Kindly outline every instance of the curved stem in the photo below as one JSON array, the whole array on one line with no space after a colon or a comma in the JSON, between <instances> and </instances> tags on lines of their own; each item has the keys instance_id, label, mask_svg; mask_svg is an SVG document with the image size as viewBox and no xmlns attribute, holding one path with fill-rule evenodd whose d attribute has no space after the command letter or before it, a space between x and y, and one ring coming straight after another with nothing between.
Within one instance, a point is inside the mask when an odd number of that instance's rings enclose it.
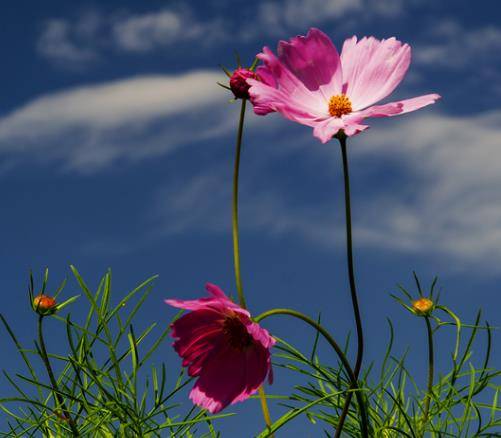
<instances>
[{"instance_id":1,"label":"curved stem","mask_svg":"<svg viewBox=\"0 0 501 438\"><path fill-rule=\"evenodd\" d=\"M40 347L40 353L48 374L55 397L57 401L60 406L64 416L67 421L74 436L80 436L76 425L67 408L64 400L60 393L49 359L47 352L43 335L42 324L44 316L40 315L38 321L38 335Z\"/></svg>"},{"instance_id":2,"label":"curved stem","mask_svg":"<svg viewBox=\"0 0 501 438\"><path fill-rule=\"evenodd\" d=\"M243 289L240 266L239 235L238 206L239 182L239 174L241 150L246 105L247 99L242 99L236 144L234 168L233 181L232 223L233 245L235 277L239 302L241 307L246 308L246 301L244 296Z\"/></svg>"},{"instance_id":3,"label":"curved stem","mask_svg":"<svg viewBox=\"0 0 501 438\"><path fill-rule=\"evenodd\" d=\"M243 289L240 266L239 233L238 208L239 180L240 159L246 106L247 99L242 99L237 135L235 155L233 182L232 217L233 254L234 258L234 265L236 285L239 303L242 308L247 308ZM258 389L264 421L269 428L272 424L265 392L263 386Z\"/></svg>"},{"instance_id":4,"label":"curved stem","mask_svg":"<svg viewBox=\"0 0 501 438\"><path fill-rule=\"evenodd\" d=\"M340 143L342 156L344 181L345 203L346 227L347 256L350 290L357 331L357 353L355 365L353 370L357 380L360 373L362 363L364 346L363 331L355 280L352 242L351 203L349 173L346 143L346 135L342 133L337 136ZM352 393L348 393L343 410L340 416L338 426L335 437L337 438L341 436L341 432L348 413L352 397Z\"/></svg>"},{"instance_id":5,"label":"curved stem","mask_svg":"<svg viewBox=\"0 0 501 438\"><path fill-rule=\"evenodd\" d=\"M424 403L423 413L422 436L424 436L425 428L428 421L430 404L432 395L433 380L434 374L434 355L433 336L433 332L430 321L429 317L425 317L426 327L427 327L428 349L428 373L427 392Z\"/></svg>"},{"instance_id":6,"label":"curved stem","mask_svg":"<svg viewBox=\"0 0 501 438\"><path fill-rule=\"evenodd\" d=\"M358 401L361 418L362 432L362 437L368 437L368 422L364 399L358 384L357 378L346 356L341 348L327 330L317 322L306 315L290 309L272 309L261 314L254 318L254 322L259 322L268 317L274 315L288 315L302 320L317 330L326 340L335 351L344 367L350 379L350 389L354 390L351 394L355 393Z\"/></svg>"}]
</instances>

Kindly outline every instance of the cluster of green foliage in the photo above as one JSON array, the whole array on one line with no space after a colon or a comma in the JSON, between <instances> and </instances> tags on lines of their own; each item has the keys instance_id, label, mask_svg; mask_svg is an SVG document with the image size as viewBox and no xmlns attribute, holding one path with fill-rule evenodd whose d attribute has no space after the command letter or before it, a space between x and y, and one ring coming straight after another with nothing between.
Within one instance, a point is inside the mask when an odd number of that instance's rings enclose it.
<instances>
[{"instance_id":1,"label":"cluster of green foliage","mask_svg":"<svg viewBox=\"0 0 501 438\"><path fill-rule=\"evenodd\" d=\"M168 376L164 362L159 366L150 364L152 356L159 346L164 345L170 329L169 324L162 323L162 330L154 336L157 324L153 323L140 333L134 333L134 319L151 291L155 277L149 278L124 296L115 306L111 305L112 280L111 271L104 274L95 293L91 291L75 268L71 267L74 276L89 306L86 318L80 322L73 321L68 313L66 318L57 313L47 316L39 316L39 334L34 350L22 347L3 314L0 318L26 365L27 374L17 373L13 376L4 371L4 375L16 393L13 397L0 398L0 409L10 417L7 431L0 436L16 437L39 436L54 437L75 436L98 437L159 437L168 435L174 437L199 436L218 437L211 420L231 415L225 414L209 417L203 410L174 401L175 396L192 380L182 372L176 376ZM66 333L67 342L64 353L61 346L46 346L43 330L43 318L54 318ZM41 291L46 291L48 274L46 270ZM31 280L29 296L33 296L33 281ZM56 292L56 296L64 289L64 282ZM46 352L57 348L58 353ZM55 376L51 383L50 373Z\"/></svg>"},{"instance_id":2,"label":"cluster of green foliage","mask_svg":"<svg viewBox=\"0 0 501 438\"><path fill-rule=\"evenodd\" d=\"M438 331L451 326L455 328L455 341L452 349L439 349L440 354L450 355L450 366L448 371L440 374L430 386L418 384L406 364L409 349L400 358L392 354L395 332L392 322L388 318L389 332L389 343L378 373L375 372L376 364L372 363L361 377L360 385L368 411L371 436L386 438L420 438L426 436L437 438L501 437L501 406L498 400L501 387L499 380L501 371L489 366L491 352L493 328L486 322L481 326L481 310L477 314L473 324L463 324L458 316L447 307L439 304L439 295L433 296L436 278L432 283L428 294L424 294L418 279L414 274L419 296L433 297L434 308L429 316L422 316L431 331L422 333L432 347L428 361L428 367L433 378L434 355L433 344L435 335ZM321 422L330 427L325 428L325 436L331 436L338 423L350 383L346 373L340 362L335 365L322 363L317 352L319 338L317 333L310 354L306 355L282 339L276 347L281 353L274 355L277 366L305 375L308 382L295 387L295 392L283 403L289 410L272 425L271 430L264 430L258 437L268 437L298 415L305 414L313 424ZM345 436L361 437L359 411L355 400L353 401L343 431ZM477 335L485 332L485 352L481 358L473 358L473 351L477 343ZM398 296L393 297L415 316L413 308ZM400 290L411 303L412 295L400 285ZM446 316L446 321L439 318L439 311ZM348 355L348 340L344 351ZM480 359L480 366L474 365ZM465 337L465 330L469 331Z\"/></svg>"},{"instance_id":3,"label":"cluster of green foliage","mask_svg":"<svg viewBox=\"0 0 501 438\"><path fill-rule=\"evenodd\" d=\"M39 319L38 334L34 350L21 346L5 317L0 314L0 319L25 363L27 373L3 374L15 392L15 396L0 399L0 409L9 417L8 429L0 435L11 437L39 436L54 437L74 436L103 437L153 437L160 436L183 437L214 437L221 436L214 421L234 414L210 415L176 395L192 381L182 373L168 377L165 362L158 366L151 364L154 353L165 342L170 329L168 325L154 335L157 323L153 323L137 334L134 329L134 320L153 287L154 277L149 278L124 296L113 307L111 272L105 273L95 292L91 291L75 268L71 268L83 296L70 298L57 307L59 311L48 315L33 315ZM376 364L371 364L360 379L359 384L368 413L370 435L376 437L403 437L420 438L426 436L440 438L501 437L501 419L498 398L501 387L498 382L501 371L489 367L493 330L486 321L482 326L480 310L472 325L465 324L448 308L439 304L439 296L433 296L434 281L428 294L424 294L416 276L419 295L433 298L435 309L428 315L421 315L429 330L427 339L431 346L428 364L431 368L431 385L419 386L406 364L407 353L398 358L392 353L395 334L393 325L389 319L389 343L378 373ZM283 407L285 413L259 434L260 438L271 436L297 417L303 415L331 436L338 423L347 392L352 391L347 373L341 362L321 360L318 346L322 340L317 331L312 342L312 350L306 355L283 339L278 338L273 357L275 366L299 374L305 382L296 386L290 395L271 395L267 396ZM437 331L452 328L455 332L455 343L450 350L450 370L433 378L433 341ZM66 334L66 352L48 353L43 331L43 318L53 318L61 324ZM344 436L361 437L359 405L354 397L343 431ZM69 313L64 317L58 312L74 302L77 298L90 304L86 317L78 323L72 320ZM479 333L485 334L485 352L477 367L473 352ZM413 298L405 288L399 287L405 298L394 298L415 315L408 303ZM29 295L31 303L35 286L31 278ZM41 290L46 291L48 277L46 271ZM55 293L56 298L64 288L64 282ZM348 354L349 337L343 350Z\"/></svg>"}]
</instances>

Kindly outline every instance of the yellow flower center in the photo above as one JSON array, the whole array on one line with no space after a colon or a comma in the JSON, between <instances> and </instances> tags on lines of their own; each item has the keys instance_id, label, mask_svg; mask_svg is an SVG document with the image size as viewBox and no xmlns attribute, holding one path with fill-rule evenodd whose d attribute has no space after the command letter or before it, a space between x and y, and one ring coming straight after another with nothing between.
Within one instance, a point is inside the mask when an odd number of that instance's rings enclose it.
<instances>
[{"instance_id":1,"label":"yellow flower center","mask_svg":"<svg viewBox=\"0 0 501 438\"><path fill-rule=\"evenodd\" d=\"M341 95L336 95L331 97L329 101L329 114L334 117L340 117L343 115L348 114L352 111L352 107L351 102L347 96L343 94L339 94Z\"/></svg>"}]
</instances>

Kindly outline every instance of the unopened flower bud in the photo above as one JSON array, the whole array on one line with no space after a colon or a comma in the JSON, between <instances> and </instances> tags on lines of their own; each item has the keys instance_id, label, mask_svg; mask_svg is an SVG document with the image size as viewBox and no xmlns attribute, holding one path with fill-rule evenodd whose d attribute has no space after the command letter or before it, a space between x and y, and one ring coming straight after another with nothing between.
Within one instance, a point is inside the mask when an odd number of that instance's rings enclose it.
<instances>
[{"instance_id":1,"label":"unopened flower bud","mask_svg":"<svg viewBox=\"0 0 501 438\"><path fill-rule=\"evenodd\" d=\"M412 308L414 312L418 315L422 316L426 316L430 314L432 310L434 305L433 301L428 298L422 297L412 302Z\"/></svg>"},{"instance_id":2,"label":"unopened flower bud","mask_svg":"<svg viewBox=\"0 0 501 438\"><path fill-rule=\"evenodd\" d=\"M57 303L55 299L49 296L42 294L40 294L33 299L33 307L35 311L41 315L47 315L55 312Z\"/></svg>"},{"instance_id":3,"label":"unopened flower bud","mask_svg":"<svg viewBox=\"0 0 501 438\"><path fill-rule=\"evenodd\" d=\"M230 79L230 87L236 99L237 98L249 98L249 90L250 86L247 82L248 78L256 79L258 78L255 72L245 68L237 68L233 73Z\"/></svg>"}]
</instances>

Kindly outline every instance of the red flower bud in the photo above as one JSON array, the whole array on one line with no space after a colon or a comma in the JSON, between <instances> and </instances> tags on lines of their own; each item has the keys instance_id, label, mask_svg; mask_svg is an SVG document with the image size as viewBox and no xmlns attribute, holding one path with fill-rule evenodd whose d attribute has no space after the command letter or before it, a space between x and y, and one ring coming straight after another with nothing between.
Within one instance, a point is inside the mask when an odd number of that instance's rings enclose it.
<instances>
[{"instance_id":1,"label":"red flower bud","mask_svg":"<svg viewBox=\"0 0 501 438\"><path fill-rule=\"evenodd\" d=\"M36 312L42 315L46 315L54 312L57 304L55 299L51 297L46 295L40 294L33 299L33 307Z\"/></svg>"},{"instance_id":2,"label":"red flower bud","mask_svg":"<svg viewBox=\"0 0 501 438\"><path fill-rule=\"evenodd\" d=\"M233 73L230 79L230 87L236 99L237 98L249 98L249 91L250 85L247 83L247 79L251 78L254 79L259 79L255 72L245 68L237 68Z\"/></svg>"}]
</instances>

